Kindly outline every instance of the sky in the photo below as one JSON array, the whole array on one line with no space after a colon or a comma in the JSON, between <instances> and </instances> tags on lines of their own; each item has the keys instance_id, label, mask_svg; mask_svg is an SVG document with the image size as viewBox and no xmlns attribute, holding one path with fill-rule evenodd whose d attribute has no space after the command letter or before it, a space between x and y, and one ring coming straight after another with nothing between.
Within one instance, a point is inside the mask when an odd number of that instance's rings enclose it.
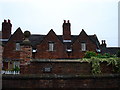
<instances>
[{"instance_id":1,"label":"sky","mask_svg":"<svg viewBox=\"0 0 120 90\"><path fill-rule=\"evenodd\" d=\"M32 34L45 34L45 35L51 30L49 29L53 29L57 35L62 35L62 28L63 20L70 20L71 26L71 34L74 35L79 35L82 29L84 29L88 35L91 35L96 34L101 44L101 40L106 40L107 46L110 47L114 47L118 46L118 1L120 0L0 0L0 24L1 22L1 25L5 18L6 19L10 19L12 24L12 32L13 34L18 27L20 27L24 33L25 30L29 30Z\"/></svg>"}]
</instances>

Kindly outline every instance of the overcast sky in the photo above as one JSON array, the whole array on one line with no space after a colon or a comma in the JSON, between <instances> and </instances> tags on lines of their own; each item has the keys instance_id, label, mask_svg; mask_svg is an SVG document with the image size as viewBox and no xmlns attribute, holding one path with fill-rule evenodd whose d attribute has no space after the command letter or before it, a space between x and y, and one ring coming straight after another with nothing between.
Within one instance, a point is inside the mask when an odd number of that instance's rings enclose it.
<instances>
[{"instance_id":1,"label":"overcast sky","mask_svg":"<svg viewBox=\"0 0 120 90\"><path fill-rule=\"evenodd\" d=\"M56 34L61 35L62 33L62 28L63 20L70 20L71 24L71 29L72 35L78 35L81 31L83 28L89 36L90 35L96 34L97 35L100 42L100 44L102 39L106 40L107 44L107 46L113 47L118 46L118 1L120 0L0 0L0 20L1 24L4 20L5 19L10 19L13 26L12 29L12 34L19 26L22 30L23 31L28 30L33 34L47 34L51 28L52 29L54 30Z\"/></svg>"}]
</instances>

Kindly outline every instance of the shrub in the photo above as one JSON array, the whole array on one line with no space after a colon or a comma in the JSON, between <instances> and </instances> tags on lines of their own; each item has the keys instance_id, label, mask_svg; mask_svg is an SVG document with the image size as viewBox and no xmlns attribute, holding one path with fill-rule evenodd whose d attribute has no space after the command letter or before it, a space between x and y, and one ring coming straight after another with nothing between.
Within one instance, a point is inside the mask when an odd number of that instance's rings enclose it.
<instances>
[{"instance_id":1,"label":"shrub","mask_svg":"<svg viewBox=\"0 0 120 90\"><path fill-rule=\"evenodd\" d=\"M89 58L97 56L96 55L96 53L92 51L87 51L85 54L84 58Z\"/></svg>"},{"instance_id":2,"label":"shrub","mask_svg":"<svg viewBox=\"0 0 120 90\"><path fill-rule=\"evenodd\" d=\"M17 66L16 65L14 69L13 67L13 71L20 71L20 68Z\"/></svg>"}]
</instances>

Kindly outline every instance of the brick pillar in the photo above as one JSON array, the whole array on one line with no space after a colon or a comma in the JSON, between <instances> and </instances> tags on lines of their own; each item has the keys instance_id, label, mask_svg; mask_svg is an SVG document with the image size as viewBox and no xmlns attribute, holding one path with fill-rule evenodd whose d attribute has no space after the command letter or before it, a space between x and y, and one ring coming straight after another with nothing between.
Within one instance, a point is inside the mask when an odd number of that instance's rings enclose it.
<instances>
[{"instance_id":1,"label":"brick pillar","mask_svg":"<svg viewBox=\"0 0 120 90\"><path fill-rule=\"evenodd\" d=\"M20 58L22 61L20 63L20 68L21 68L20 72L23 73L25 72L25 68L29 63L30 65L30 61L32 58L32 48L31 43L28 38L29 38L30 34L30 32L29 31L25 31L24 33L25 39L21 44L21 47Z\"/></svg>"}]
</instances>

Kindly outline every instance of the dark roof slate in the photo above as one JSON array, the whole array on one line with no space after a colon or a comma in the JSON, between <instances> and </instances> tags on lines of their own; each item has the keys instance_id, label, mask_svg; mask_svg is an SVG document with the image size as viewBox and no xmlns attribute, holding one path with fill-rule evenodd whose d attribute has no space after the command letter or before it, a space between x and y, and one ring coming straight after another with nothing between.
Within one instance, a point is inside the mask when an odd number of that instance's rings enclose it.
<instances>
[{"instance_id":1,"label":"dark roof slate","mask_svg":"<svg viewBox=\"0 0 120 90\"><path fill-rule=\"evenodd\" d=\"M117 54L120 49L120 47L107 47L105 53L111 53L109 54L113 55Z\"/></svg>"},{"instance_id":2,"label":"dark roof slate","mask_svg":"<svg viewBox=\"0 0 120 90\"><path fill-rule=\"evenodd\" d=\"M46 35L34 34L32 34L29 38L29 39L31 42L32 47L35 48L36 48L36 45L42 41Z\"/></svg>"},{"instance_id":3,"label":"dark roof slate","mask_svg":"<svg viewBox=\"0 0 120 90\"><path fill-rule=\"evenodd\" d=\"M40 43L44 38L46 35L36 34L32 34L29 38L29 40L33 43L31 43L33 48L36 48L36 45ZM96 44L100 45L99 41L98 41L97 37L96 37L93 35L89 35L89 38ZM73 42L77 39L78 35L71 35L72 42ZM63 41L62 35L57 35L58 38L62 43Z\"/></svg>"},{"instance_id":4,"label":"dark roof slate","mask_svg":"<svg viewBox=\"0 0 120 90\"><path fill-rule=\"evenodd\" d=\"M99 49L100 47L99 48L100 44L100 43L96 35L88 35L89 37L93 42L94 43L96 44Z\"/></svg>"}]
</instances>

